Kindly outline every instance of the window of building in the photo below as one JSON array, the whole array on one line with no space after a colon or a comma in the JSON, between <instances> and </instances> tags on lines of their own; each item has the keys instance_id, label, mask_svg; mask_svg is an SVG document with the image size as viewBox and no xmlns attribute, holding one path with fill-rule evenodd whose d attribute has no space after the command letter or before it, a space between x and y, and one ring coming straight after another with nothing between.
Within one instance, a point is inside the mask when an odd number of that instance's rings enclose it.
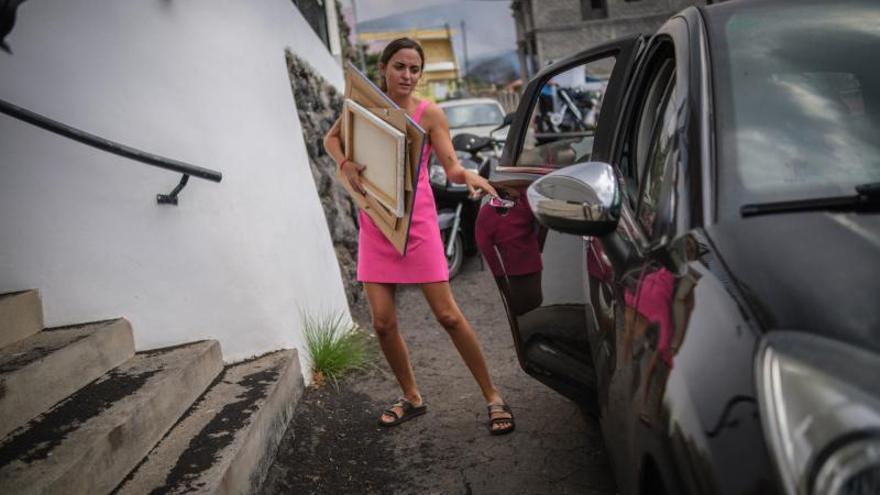
<instances>
[{"instance_id":1,"label":"window of building","mask_svg":"<svg viewBox=\"0 0 880 495\"><path fill-rule=\"evenodd\" d=\"M607 17L607 0L581 0L581 5L582 19L585 20L601 19Z\"/></svg>"},{"instance_id":2,"label":"window of building","mask_svg":"<svg viewBox=\"0 0 880 495\"><path fill-rule=\"evenodd\" d=\"M293 3L308 23L326 46L330 48L326 13L325 0L293 0Z\"/></svg>"}]
</instances>

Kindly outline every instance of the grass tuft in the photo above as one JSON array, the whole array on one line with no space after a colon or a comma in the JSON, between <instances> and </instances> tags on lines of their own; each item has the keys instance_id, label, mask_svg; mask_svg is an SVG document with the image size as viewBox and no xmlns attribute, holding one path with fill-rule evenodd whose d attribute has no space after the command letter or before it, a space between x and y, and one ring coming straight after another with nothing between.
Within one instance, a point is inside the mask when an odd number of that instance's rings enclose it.
<instances>
[{"instance_id":1,"label":"grass tuft","mask_svg":"<svg viewBox=\"0 0 880 495\"><path fill-rule=\"evenodd\" d=\"M306 345L311 361L314 386L319 387L327 380L336 385L340 377L349 371L365 369L369 359L368 336L354 323L348 322L341 312L336 313L317 316L304 313L301 316Z\"/></svg>"}]
</instances>

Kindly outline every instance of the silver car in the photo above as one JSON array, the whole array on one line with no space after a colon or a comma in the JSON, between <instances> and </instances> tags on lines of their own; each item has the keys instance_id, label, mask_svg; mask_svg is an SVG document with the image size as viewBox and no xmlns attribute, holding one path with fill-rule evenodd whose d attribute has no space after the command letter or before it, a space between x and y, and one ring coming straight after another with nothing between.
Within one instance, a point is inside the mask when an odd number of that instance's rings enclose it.
<instances>
[{"instance_id":1,"label":"silver car","mask_svg":"<svg viewBox=\"0 0 880 495\"><path fill-rule=\"evenodd\" d=\"M438 104L443 110L448 120L452 137L462 133L468 133L483 137L489 137L490 131L497 128L503 121L505 114L503 107L497 100L490 98L467 98L463 99L445 101ZM506 128L493 134L496 139L503 140Z\"/></svg>"}]
</instances>

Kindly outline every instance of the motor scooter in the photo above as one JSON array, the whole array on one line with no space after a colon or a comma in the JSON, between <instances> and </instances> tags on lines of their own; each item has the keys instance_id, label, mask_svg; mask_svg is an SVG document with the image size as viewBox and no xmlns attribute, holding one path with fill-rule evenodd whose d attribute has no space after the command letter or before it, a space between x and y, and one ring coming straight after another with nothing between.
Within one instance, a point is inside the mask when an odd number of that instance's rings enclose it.
<instances>
[{"instance_id":1,"label":"motor scooter","mask_svg":"<svg viewBox=\"0 0 880 495\"><path fill-rule=\"evenodd\" d=\"M465 256L476 254L477 250L474 228L480 204L479 198L471 198L465 184L459 184L449 181L442 165L432 153L429 165L429 180L433 191L437 209L438 224L441 232L450 280L456 276L460 270ZM456 135L452 140L453 146L460 162L465 169L473 170L487 179L493 160L497 160L504 142L491 137L492 133L508 125L510 120L509 115L502 124L491 132L489 137L481 137L471 134L464 133Z\"/></svg>"},{"instance_id":2,"label":"motor scooter","mask_svg":"<svg viewBox=\"0 0 880 495\"><path fill-rule=\"evenodd\" d=\"M540 97L541 107L541 117L537 123L539 132L544 134L551 133L585 132L594 129L597 124L601 93L594 91L582 90L553 86L549 86L546 94L542 93Z\"/></svg>"}]
</instances>

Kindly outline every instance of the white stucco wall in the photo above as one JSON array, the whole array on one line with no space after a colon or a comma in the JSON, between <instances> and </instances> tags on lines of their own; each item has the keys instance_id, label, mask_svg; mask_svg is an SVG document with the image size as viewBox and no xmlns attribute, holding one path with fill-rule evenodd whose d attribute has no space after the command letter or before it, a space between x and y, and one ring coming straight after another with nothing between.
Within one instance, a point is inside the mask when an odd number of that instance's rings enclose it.
<instances>
[{"instance_id":1,"label":"white stucco wall","mask_svg":"<svg viewBox=\"0 0 880 495\"><path fill-rule=\"evenodd\" d=\"M209 338L221 341L225 360L232 361L282 347L302 348L298 307L308 311L348 311L335 255L314 185L286 69L284 50L288 46L337 87L343 87L342 70L289 0L131 0L30 0L19 7L17 24L7 40L15 54L0 53L0 98L82 129L146 151L221 171L225 177L219 184L191 178L177 207L158 205L154 195L171 191L180 175L107 154L0 114L0 292L37 287L42 293L47 327L120 316L131 320L138 350Z\"/></svg>"}]
</instances>

